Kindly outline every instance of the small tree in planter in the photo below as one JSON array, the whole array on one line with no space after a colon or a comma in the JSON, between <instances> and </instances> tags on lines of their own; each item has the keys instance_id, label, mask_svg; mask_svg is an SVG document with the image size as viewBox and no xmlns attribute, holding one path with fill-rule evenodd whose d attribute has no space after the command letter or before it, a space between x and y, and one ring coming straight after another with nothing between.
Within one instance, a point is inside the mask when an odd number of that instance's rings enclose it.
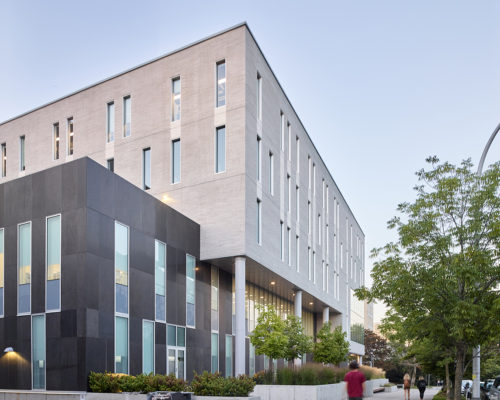
<instances>
[{"instance_id":1,"label":"small tree in planter","mask_svg":"<svg viewBox=\"0 0 500 400\"><path fill-rule=\"evenodd\" d=\"M313 355L314 361L329 364L334 364L336 365L343 361L347 360L349 349L349 343L346 338L346 333L342 331L341 326L337 327L332 331L330 322L328 322L323 324L322 328L317 332L317 341L314 345L314 350Z\"/></svg>"},{"instance_id":2,"label":"small tree in planter","mask_svg":"<svg viewBox=\"0 0 500 400\"><path fill-rule=\"evenodd\" d=\"M288 315L285 321L285 326L284 333L288 340L285 350L284 358L288 361L292 361L295 359L303 358L301 357L312 350L312 338L306 335L300 318L294 315Z\"/></svg>"},{"instance_id":3,"label":"small tree in planter","mask_svg":"<svg viewBox=\"0 0 500 400\"><path fill-rule=\"evenodd\" d=\"M268 306L266 307L259 307L259 311L260 311L254 331L249 335L251 344L255 347L255 351L257 355L265 355L272 359L285 358L288 342L289 340L285 333L286 324L280 317L273 306ZM274 378L273 363L270 361L271 370Z\"/></svg>"}]
</instances>

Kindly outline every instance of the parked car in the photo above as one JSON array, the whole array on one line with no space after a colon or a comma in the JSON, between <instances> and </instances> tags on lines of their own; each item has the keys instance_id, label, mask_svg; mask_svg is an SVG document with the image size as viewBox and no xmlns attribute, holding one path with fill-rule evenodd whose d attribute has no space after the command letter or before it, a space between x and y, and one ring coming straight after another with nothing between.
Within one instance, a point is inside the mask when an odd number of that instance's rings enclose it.
<instances>
[{"instance_id":1,"label":"parked car","mask_svg":"<svg viewBox=\"0 0 500 400\"><path fill-rule=\"evenodd\" d=\"M495 379L489 390L488 395L490 400L500 400L500 375L495 378Z\"/></svg>"}]
</instances>

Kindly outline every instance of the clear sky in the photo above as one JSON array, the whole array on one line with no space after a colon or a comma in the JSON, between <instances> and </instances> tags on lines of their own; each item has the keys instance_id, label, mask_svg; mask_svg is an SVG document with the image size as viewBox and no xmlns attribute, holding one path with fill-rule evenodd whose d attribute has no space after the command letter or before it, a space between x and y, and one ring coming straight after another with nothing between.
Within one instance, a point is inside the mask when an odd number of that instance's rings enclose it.
<instances>
[{"instance_id":1,"label":"clear sky","mask_svg":"<svg viewBox=\"0 0 500 400\"><path fill-rule=\"evenodd\" d=\"M394 233L386 231L386 221L393 216L398 202L413 199L412 188L416 182L414 172L424 166L424 159L429 155L438 155L441 159L456 163L469 156L477 163L488 138L500 119L500 1L421 0L267 1L206 1L44 0L0 0L0 122L56 98L241 22L246 21L355 215L366 235L366 252L395 238ZM500 160L500 136L492 147L486 163Z\"/></svg>"}]
</instances>

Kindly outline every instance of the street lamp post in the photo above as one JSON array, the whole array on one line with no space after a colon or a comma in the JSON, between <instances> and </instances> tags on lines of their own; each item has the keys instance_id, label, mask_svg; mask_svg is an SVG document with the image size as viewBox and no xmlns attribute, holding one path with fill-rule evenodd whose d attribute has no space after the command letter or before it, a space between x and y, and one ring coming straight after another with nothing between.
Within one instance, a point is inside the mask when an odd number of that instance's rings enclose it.
<instances>
[{"instance_id":1,"label":"street lamp post","mask_svg":"<svg viewBox=\"0 0 500 400\"><path fill-rule=\"evenodd\" d=\"M480 400L480 345L473 349L473 387L472 400ZM478 168L477 174L481 177L485 159L491 145L496 136L500 129L500 122L493 132L488 141L484 149L479 163Z\"/></svg>"}]
</instances>

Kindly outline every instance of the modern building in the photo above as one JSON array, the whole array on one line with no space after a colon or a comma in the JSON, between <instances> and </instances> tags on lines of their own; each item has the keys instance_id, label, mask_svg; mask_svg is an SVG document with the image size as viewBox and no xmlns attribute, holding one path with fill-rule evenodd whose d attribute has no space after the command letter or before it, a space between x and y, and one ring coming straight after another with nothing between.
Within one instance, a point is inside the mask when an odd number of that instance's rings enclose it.
<instances>
[{"instance_id":1,"label":"modern building","mask_svg":"<svg viewBox=\"0 0 500 400\"><path fill-rule=\"evenodd\" d=\"M58 191L77 192L79 196L127 210L130 216L149 221L148 240L137 240L130 234L130 258L135 251L145 257L140 266L130 262L131 275L121 275L122 257L115 256L115 289L109 281L107 288L118 300L127 285L130 312L135 309L139 289L133 289L132 268L155 275L154 245L157 241L166 244L166 282L154 289L166 296L166 317L155 315L153 308L138 306L125 341L118 337L119 327L107 326L105 347L84 357L107 357L105 369L134 374L151 370L139 361L154 351L154 371L173 373L190 378L193 370L209 369L231 375L262 370L268 361L257 355L246 337L256 324L259 304L273 304L281 315L292 313L301 316L307 333L313 335L327 319L347 331L353 355L363 356L364 305L353 296L353 290L364 284L364 234L246 24L241 24L102 81L0 124L1 191L10 195L0 202L0 230L8 240L0 244L1 275L0 300L6 307L0 322L0 346L10 347L9 325L32 319L32 330L25 331L25 341L34 344L42 327L37 315L45 315L46 344L43 362L47 376L45 389L62 389L59 379L49 375L61 373L48 352L51 283L40 287L39 297L26 299L22 279L16 282L15 274L32 266L34 287L36 262L23 259L26 246L21 227L32 218L27 214L18 215L20 220L5 219L15 205L29 200L27 192L8 188L31 184L46 171L64 171L64 167L98 170L87 157L115 173L100 172L92 189L78 190L78 181L63 181ZM153 197L167 205L165 213L175 212L177 225L150 215L142 205ZM127 181L144 192L139 195L129 187L134 196L112 196L106 189L112 180ZM112 240L122 226L131 226L131 222L110 211L105 215L114 221L114 228L101 234ZM37 348L24 347L20 354L31 365L32 377L36 375ZM63 257L58 268L63 294L67 270L79 267ZM63 234L60 245L65 249L65 241L83 240L81 246L95 234L90 230L84 239ZM83 390L89 367L81 368L75 389ZM178 239L175 261L170 260L169 233ZM82 316L76 319L76 337L85 337L83 321L90 322ZM154 350L146 347L146 330L156 332ZM66 308L75 306L63 295L59 305L61 321ZM31 303L31 308L21 312L12 305L16 300ZM38 242L43 243L51 232L38 229ZM65 215L57 210L40 216L46 218L59 212L64 233ZM19 378L18 388L31 388L29 379ZM87 360L85 365L102 369L96 360ZM98 275L92 275L96 285L105 285ZM109 250L106 239L95 244ZM2 387L13 386L13 381L0 381ZM115 318L126 318L115 306ZM129 360L124 364L122 354L126 347ZM46 260L47 282L52 265ZM199 226L199 243L196 238L195 221ZM159 229L166 229L167 235L158 236ZM143 319L143 331L137 328Z\"/></svg>"}]
</instances>

